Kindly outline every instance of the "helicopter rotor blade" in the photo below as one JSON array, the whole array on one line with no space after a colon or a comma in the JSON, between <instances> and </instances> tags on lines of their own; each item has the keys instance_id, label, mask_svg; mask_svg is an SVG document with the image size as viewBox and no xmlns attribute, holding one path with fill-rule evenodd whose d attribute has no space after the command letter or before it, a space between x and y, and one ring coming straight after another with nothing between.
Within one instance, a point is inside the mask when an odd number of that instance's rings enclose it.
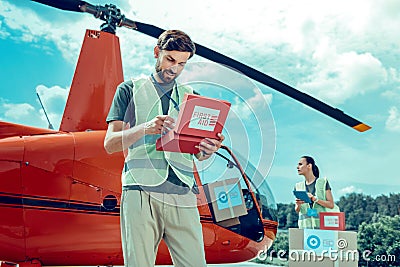
<instances>
[{"instance_id":1,"label":"helicopter rotor blade","mask_svg":"<svg viewBox=\"0 0 400 267\"><path fill-rule=\"evenodd\" d=\"M87 3L85 1L77 0L30 0L32 1L40 3L46 5L54 7L62 10L78 12L84 12L79 8Z\"/></svg>"},{"instance_id":2,"label":"helicopter rotor blade","mask_svg":"<svg viewBox=\"0 0 400 267\"><path fill-rule=\"evenodd\" d=\"M238 61L206 47L202 45L195 43L196 47L196 54L212 61L232 68L240 72L250 78L261 83L286 95L344 124L353 128L358 131L363 132L369 130L371 127L346 114L342 111L329 105L282 82L257 70ZM33 1L64 10L82 12L86 12L92 14L97 18L104 19L104 13L107 9L107 7L99 6L94 6L84 1L76 0L31 0ZM161 33L165 30L152 25L139 22L133 21L122 15L117 17L116 26L123 26L140 32L155 38L158 38Z\"/></svg>"},{"instance_id":3,"label":"helicopter rotor blade","mask_svg":"<svg viewBox=\"0 0 400 267\"><path fill-rule=\"evenodd\" d=\"M239 71L248 77L263 84L284 94L312 108L317 110L326 115L344 124L353 128L358 131L362 132L370 129L371 127L346 114L342 111L327 104L280 81L253 68L240 62L201 45L196 44L196 54L200 55L215 62L231 67Z\"/></svg>"},{"instance_id":4,"label":"helicopter rotor blade","mask_svg":"<svg viewBox=\"0 0 400 267\"><path fill-rule=\"evenodd\" d=\"M362 132L370 129L371 127L346 114L342 111L336 108L334 108L311 96L300 91L278 80L242 63L206 47L196 43L196 54L217 63L228 66L240 72L248 77L261 83L286 95L308 106L313 108L330 117L344 124L353 128L358 131ZM147 35L157 38L164 30L158 27L151 25L138 22L135 22L136 27L134 29Z\"/></svg>"}]
</instances>

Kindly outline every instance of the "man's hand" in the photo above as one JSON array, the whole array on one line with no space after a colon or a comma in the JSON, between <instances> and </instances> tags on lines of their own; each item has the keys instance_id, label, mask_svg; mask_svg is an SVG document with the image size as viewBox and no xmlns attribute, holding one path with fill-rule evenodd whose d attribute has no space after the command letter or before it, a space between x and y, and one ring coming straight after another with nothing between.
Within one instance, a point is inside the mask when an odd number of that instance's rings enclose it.
<instances>
[{"instance_id":1,"label":"man's hand","mask_svg":"<svg viewBox=\"0 0 400 267\"><path fill-rule=\"evenodd\" d=\"M162 134L166 132L167 132L175 127L175 120L171 117L167 115L159 115L152 119L152 120L145 123L144 128L145 134L153 135L156 134Z\"/></svg>"},{"instance_id":2,"label":"man's hand","mask_svg":"<svg viewBox=\"0 0 400 267\"><path fill-rule=\"evenodd\" d=\"M196 156L200 161L208 158L219 149L222 145L222 143L225 138L220 132L218 135L219 139L215 139L207 138L203 139L196 148L197 148L201 151Z\"/></svg>"}]
</instances>

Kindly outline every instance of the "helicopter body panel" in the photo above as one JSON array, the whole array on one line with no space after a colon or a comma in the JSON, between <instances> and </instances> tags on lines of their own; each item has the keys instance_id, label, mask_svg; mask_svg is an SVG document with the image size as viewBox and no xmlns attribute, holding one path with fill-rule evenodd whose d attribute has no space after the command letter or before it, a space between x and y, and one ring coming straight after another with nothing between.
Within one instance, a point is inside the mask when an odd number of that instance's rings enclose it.
<instances>
[{"instance_id":1,"label":"helicopter body panel","mask_svg":"<svg viewBox=\"0 0 400 267\"><path fill-rule=\"evenodd\" d=\"M119 220L119 208L121 193L120 171L123 163L123 153L109 155L103 150L102 142L105 134L105 130L70 133L61 133L19 137L4 138L0 140L1 151L11 151L5 146L17 147L16 152L6 159L3 153L0 161L1 191L0 213L6 215L2 221L0 231L0 259L10 262L23 262L37 260L43 265L123 265ZM208 206L204 204L205 196L202 190L198 196L198 201L205 244L206 258L209 263L238 262L254 258L260 250L271 245L274 238L265 237L261 242L256 242L215 224ZM172 264L166 244L161 242L156 260L156 264ZM276 231L269 229L269 236L274 236Z\"/></svg>"}]
</instances>

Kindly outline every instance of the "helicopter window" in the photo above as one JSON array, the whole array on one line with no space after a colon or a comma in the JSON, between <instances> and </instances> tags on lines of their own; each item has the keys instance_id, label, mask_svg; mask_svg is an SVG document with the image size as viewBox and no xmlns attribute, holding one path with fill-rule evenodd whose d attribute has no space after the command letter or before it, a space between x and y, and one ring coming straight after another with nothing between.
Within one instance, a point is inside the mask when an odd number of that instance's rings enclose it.
<instances>
[{"instance_id":1,"label":"helicopter window","mask_svg":"<svg viewBox=\"0 0 400 267\"><path fill-rule=\"evenodd\" d=\"M115 209L118 203L118 202L117 198L113 195L108 195L103 198L102 208L103 207L109 211Z\"/></svg>"},{"instance_id":2,"label":"helicopter window","mask_svg":"<svg viewBox=\"0 0 400 267\"><path fill-rule=\"evenodd\" d=\"M215 212L216 207L215 204L209 203L209 206L213 213L215 222L221 226L247 237L253 240L258 241L262 240L263 236L263 227L256 204L254 202L253 197L237 165L226 151L220 151L209 160L195 163L202 183L206 190L205 191L209 202L214 200L210 195L209 185L217 185L221 183L229 184L233 179L237 179L243 198L243 205L247 211L246 214L223 221L216 221ZM260 207L263 219L276 220L274 208L275 203L273 200L272 193L265 181L261 184L259 180L261 176L254 167L248 167L252 164L246 163L246 167L245 172L249 180L254 179L255 181L250 181L251 187L251 191L255 192L255 198L259 207ZM257 187L257 183L260 185Z\"/></svg>"},{"instance_id":3,"label":"helicopter window","mask_svg":"<svg viewBox=\"0 0 400 267\"><path fill-rule=\"evenodd\" d=\"M256 197L261 210L263 219L271 220L273 221L277 221L277 206L274 199L272 192L266 180L266 178L261 175L255 168L252 164L248 164L245 169L246 176L249 178L252 190L256 193Z\"/></svg>"}]
</instances>

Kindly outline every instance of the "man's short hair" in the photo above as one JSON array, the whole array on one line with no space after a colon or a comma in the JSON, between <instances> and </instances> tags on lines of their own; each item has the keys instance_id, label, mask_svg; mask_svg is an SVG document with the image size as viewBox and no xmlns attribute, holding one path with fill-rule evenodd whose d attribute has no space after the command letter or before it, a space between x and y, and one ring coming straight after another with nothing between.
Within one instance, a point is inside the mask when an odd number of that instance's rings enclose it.
<instances>
[{"instance_id":1,"label":"man's short hair","mask_svg":"<svg viewBox=\"0 0 400 267\"><path fill-rule=\"evenodd\" d=\"M162 50L172 51L189 52L190 52L190 59L194 54L196 49L194 43L187 34L182 31L178 30L167 30L162 33L159 37L157 42L157 46Z\"/></svg>"}]
</instances>

